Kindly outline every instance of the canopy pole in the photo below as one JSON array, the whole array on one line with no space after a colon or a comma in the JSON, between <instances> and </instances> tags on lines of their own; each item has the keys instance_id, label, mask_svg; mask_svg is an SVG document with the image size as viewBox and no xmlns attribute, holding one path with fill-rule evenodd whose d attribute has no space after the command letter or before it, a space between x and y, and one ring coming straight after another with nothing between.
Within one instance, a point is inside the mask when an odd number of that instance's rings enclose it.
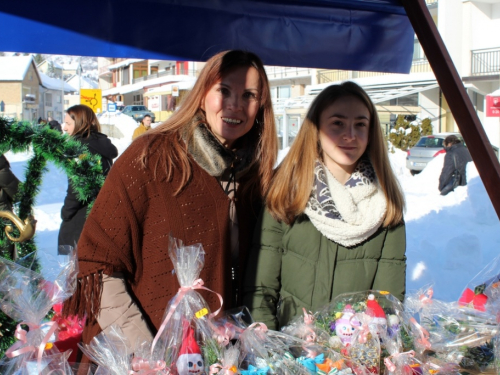
<instances>
[{"instance_id":1,"label":"canopy pole","mask_svg":"<svg viewBox=\"0 0 500 375\"><path fill-rule=\"evenodd\" d=\"M491 146L481 123L467 93L462 81L456 69L434 22L429 12L424 0L402 0L404 8L423 49L463 137L465 141L498 217L500 218L500 195L498 191L500 184L500 165Z\"/></svg>"}]
</instances>

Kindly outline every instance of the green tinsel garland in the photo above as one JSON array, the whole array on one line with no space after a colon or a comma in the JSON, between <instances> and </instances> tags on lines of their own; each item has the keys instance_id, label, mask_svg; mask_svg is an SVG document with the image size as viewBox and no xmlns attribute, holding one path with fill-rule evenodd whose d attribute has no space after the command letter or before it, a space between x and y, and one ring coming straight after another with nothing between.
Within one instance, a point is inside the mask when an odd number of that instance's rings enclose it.
<instances>
[{"instance_id":1,"label":"green tinsel garland","mask_svg":"<svg viewBox=\"0 0 500 375\"><path fill-rule=\"evenodd\" d=\"M28 161L25 173L25 180L20 184L18 192L15 198L14 210L20 219L24 220L32 213L33 207L42 182L43 173L47 171L46 165L49 160L66 172L79 200L88 206L90 210L97 195L104 182L100 155L92 155L86 146L69 136L52 129L46 125L38 125L27 122L18 122L0 117L0 153L2 154L10 150L15 153L33 151L34 156ZM0 336L0 357L16 341L13 336L16 325L10 318L0 311ZM10 224L9 220L3 218L0 222L0 255L11 260L11 254L3 249L11 243L5 233L5 226ZM37 250L34 239L17 244L17 256L21 258ZM16 228L12 236L17 237L19 233Z\"/></svg>"}]
</instances>

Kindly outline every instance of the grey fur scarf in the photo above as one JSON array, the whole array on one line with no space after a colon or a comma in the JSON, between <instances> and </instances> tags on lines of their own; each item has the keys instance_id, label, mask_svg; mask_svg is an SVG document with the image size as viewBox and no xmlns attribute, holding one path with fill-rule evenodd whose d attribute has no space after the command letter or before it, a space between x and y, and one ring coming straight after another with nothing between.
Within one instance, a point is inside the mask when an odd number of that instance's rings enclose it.
<instances>
[{"instance_id":1,"label":"grey fur scarf","mask_svg":"<svg viewBox=\"0 0 500 375\"><path fill-rule=\"evenodd\" d=\"M201 123L195 128L193 136L188 143L188 150L196 162L210 175L216 177L221 177L232 165L235 173L236 181L247 172L253 164L253 150L246 148L232 150L222 145L215 135L209 130L205 124Z\"/></svg>"}]
</instances>

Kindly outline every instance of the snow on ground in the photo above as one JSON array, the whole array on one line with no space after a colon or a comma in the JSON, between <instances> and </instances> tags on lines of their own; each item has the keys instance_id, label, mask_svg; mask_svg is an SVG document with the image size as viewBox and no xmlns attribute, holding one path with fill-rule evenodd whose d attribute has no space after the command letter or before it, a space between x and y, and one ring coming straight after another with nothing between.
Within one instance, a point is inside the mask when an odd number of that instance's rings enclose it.
<instances>
[{"instance_id":1,"label":"snow on ground","mask_svg":"<svg viewBox=\"0 0 500 375\"><path fill-rule=\"evenodd\" d=\"M473 163L469 163L467 168L468 186L458 187L455 191L444 197L440 195L437 186L445 155L439 155L419 174L412 177L405 165L406 153L396 149L390 156L391 163L405 193L407 207L405 215L407 238L407 290L411 292L429 284L434 284L434 297L447 301L457 300L468 282L485 266L497 256L500 243L500 223ZM46 254L57 254L57 236L60 223L60 211L67 187L67 179L63 172L50 163L36 202L35 214L38 221L36 241L40 252ZM24 170L29 154L13 154L9 151L6 155L10 162L13 170L19 178L24 179ZM131 135L123 139L111 139L121 154L130 144ZM279 152L279 161L286 155L287 150Z\"/></svg>"}]
</instances>

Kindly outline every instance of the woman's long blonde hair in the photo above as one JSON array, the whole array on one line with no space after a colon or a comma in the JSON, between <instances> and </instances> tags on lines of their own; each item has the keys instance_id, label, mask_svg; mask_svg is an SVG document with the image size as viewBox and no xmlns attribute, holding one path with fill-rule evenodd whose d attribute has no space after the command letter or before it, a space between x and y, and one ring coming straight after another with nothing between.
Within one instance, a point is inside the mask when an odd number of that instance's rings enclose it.
<instances>
[{"instance_id":1,"label":"woman's long blonde hair","mask_svg":"<svg viewBox=\"0 0 500 375\"><path fill-rule=\"evenodd\" d=\"M375 171L379 183L384 193L387 203L387 210L383 226L390 226L396 225L402 222L405 205L404 198L401 188L393 172L390 164L386 142L383 135L376 109L370 98L362 88L353 82L345 82L339 85L333 85L326 88L315 98L308 111L305 119L288 153L279 167L272 182L266 198L267 207L275 219L289 224L293 223L296 217L303 213L309 198L314 181L315 160L322 159L322 151L318 135L321 114L329 106L341 97L352 96L361 100L366 106L370 113L369 142L365 153L368 157Z\"/></svg>"},{"instance_id":2,"label":"woman's long blonde hair","mask_svg":"<svg viewBox=\"0 0 500 375\"><path fill-rule=\"evenodd\" d=\"M205 122L205 114L201 107L202 102L208 92L216 83L233 70L242 67L253 67L258 71L260 82L260 105L253 128L243 138L255 140L253 160L255 161L252 175L248 177L245 189L256 190L263 196L269 187L277 154L277 135L268 79L262 63L259 57L253 53L239 50L232 50L218 53L207 61L198 78L193 88L187 95L183 101L180 108L165 122L147 133L147 144L139 156L144 166L153 152L159 152L159 165L155 166L166 170L168 179L171 180L174 168L181 172L181 183L177 188L175 194L179 193L188 183L192 174L192 168L187 149L183 136L187 136L187 144L192 137L195 129L200 123ZM155 147L156 143L165 137L169 137L169 146L162 148ZM196 117L197 121L193 121Z\"/></svg>"}]
</instances>

